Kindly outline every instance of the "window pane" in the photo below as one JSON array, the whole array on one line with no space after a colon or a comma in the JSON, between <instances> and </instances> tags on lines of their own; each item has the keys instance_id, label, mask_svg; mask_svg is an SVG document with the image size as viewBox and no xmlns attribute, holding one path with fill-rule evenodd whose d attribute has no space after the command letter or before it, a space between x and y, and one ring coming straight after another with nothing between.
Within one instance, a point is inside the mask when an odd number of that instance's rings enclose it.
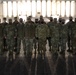
<instances>
[{"instance_id":1,"label":"window pane","mask_svg":"<svg viewBox=\"0 0 76 75\"><path fill-rule=\"evenodd\" d=\"M36 15L36 1L34 0L32 2L32 17L35 17Z\"/></svg>"},{"instance_id":2,"label":"window pane","mask_svg":"<svg viewBox=\"0 0 76 75\"><path fill-rule=\"evenodd\" d=\"M52 1L52 16L55 16L56 14L56 1Z\"/></svg>"},{"instance_id":3,"label":"window pane","mask_svg":"<svg viewBox=\"0 0 76 75\"><path fill-rule=\"evenodd\" d=\"M51 1L49 0L47 2L47 17L50 17L51 15Z\"/></svg>"},{"instance_id":4,"label":"window pane","mask_svg":"<svg viewBox=\"0 0 76 75\"><path fill-rule=\"evenodd\" d=\"M64 17L65 15L65 1L62 1L61 4L61 16Z\"/></svg>"},{"instance_id":5,"label":"window pane","mask_svg":"<svg viewBox=\"0 0 76 75\"><path fill-rule=\"evenodd\" d=\"M66 17L69 17L70 15L70 1L66 1Z\"/></svg>"},{"instance_id":6,"label":"window pane","mask_svg":"<svg viewBox=\"0 0 76 75\"><path fill-rule=\"evenodd\" d=\"M57 15L60 16L60 1L57 1Z\"/></svg>"},{"instance_id":7,"label":"window pane","mask_svg":"<svg viewBox=\"0 0 76 75\"><path fill-rule=\"evenodd\" d=\"M24 1L22 1L22 15L25 16L26 14L26 2Z\"/></svg>"},{"instance_id":8,"label":"window pane","mask_svg":"<svg viewBox=\"0 0 76 75\"><path fill-rule=\"evenodd\" d=\"M37 16L39 17L41 14L41 0L37 0Z\"/></svg>"},{"instance_id":9,"label":"window pane","mask_svg":"<svg viewBox=\"0 0 76 75\"><path fill-rule=\"evenodd\" d=\"M3 1L3 17L7 17L7 2L5 1Z\"/></svg>"},{"instance_id":10,"label":"window pane","mask_svg":"<svg viewBox=\"0 0 76 75\"><path fill-rule=\"evenodd\" d=\"M75 1L71 1L71 16L73 16L74 18L75 14Z\"/></svg>"},{"instance_id":11,"label":"window pane","mask_svg":"<svg viewBox=\"0 0 76 75\"><path fill-rule=\"evenodd\" d=\"M19 16L22 14L22 10L21 12L22 8L22 5L20 1L18 1L18 16Z\"/></svg>"},{"instance_id":12,"label":"window pane","mask_svg":"<svg viewBox=\"0 0 76 75\"><path fill-rule=\"evenodd\" d=\"M42 14L44 18L46 15L46 1L44 0L42 2Z\"/></svg>"},{"instance_id":13,"label":"window pane","mask_svg":"<svg viewBox=\"0 0 76 75\"><path fill-rule=\"evenodd\" d=\"M27 16L30 16L31 14L31 4L30 0L27 0Z\"/></svg>"},{"instance_id":14,"label":"window pane","mask_svg":"<svg viewBox=\"0 0 76 75\"><path fill-rule=\"evenodd\" d=\"M13 1L13 16L16 17L17 15L17 5L16 1Z\"/></svg>"},{"instance_id":15,"label":"window pane","mask_svg":"<svg viewBox=\"0 0 76 75\"><path fill-rule=\"evenodd\" d=\"M11 1L8 1L8 16L11 17L12 17L12 5Z\"/></svg>"}]
</instances>

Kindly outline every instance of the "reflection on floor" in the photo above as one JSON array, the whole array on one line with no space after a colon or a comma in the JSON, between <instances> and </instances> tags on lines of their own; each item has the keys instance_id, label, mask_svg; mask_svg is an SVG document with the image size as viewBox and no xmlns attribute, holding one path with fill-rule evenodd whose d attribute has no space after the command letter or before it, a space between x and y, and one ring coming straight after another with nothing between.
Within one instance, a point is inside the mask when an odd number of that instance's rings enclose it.
<instances>
[{"instance_id":1,"label":"reflection on floor","mask_svg":"<svg viewBox=\"0 0 76 75\"><path fill-rule=\"evenodd\" d=\"M68 54L66 50L65 55L64 57L64 55L56 54L51 54L48 49L50 48L47 48L46 54L45 58L42 58L42 56L38 55L35 56L33 53L32 57L25 57L23 54L22 49L21 47L21 52L19 56L16 57L13 61L9 61L8 58L8 56L6 57L5 55L1 56L0 57L0 75L76 75L76 56L69 53ZM6 54L8 55L8 53Z\"/></svg>"}]
</instances>

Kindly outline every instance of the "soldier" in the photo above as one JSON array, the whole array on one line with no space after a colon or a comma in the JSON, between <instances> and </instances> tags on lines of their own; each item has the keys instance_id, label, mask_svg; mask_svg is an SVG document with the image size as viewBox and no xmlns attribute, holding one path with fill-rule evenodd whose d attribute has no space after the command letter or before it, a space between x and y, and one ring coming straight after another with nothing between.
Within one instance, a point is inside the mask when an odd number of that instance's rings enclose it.
<instances>
[{"instance_id":1,"label":"soldier","mask_svg":"<svg viewBox=\"0 0 76 75\"><path fill-rule=\"evenodd\" d=\"M3 54L3 32L1 31L3 31L1 22L1 18L0 20L0 54Z\"/></svg>"},{"instance_id":2,"label":"soldier","mask_svg":"<svg viewBox=\"0 0 76 75\"><path fill-rule=\"evenodd\" d=\"M15 42L14 36L15 38L15 27L12 23L12 19L9 19L9 22L7 26L6 25L7 34L7 38L6 42L7 44L7 48L9 52L9 60L13 60L13 54Z\"/></svg>"},{"instance_id":3,"label":"soldier","mask_svg":"<svg viewBox=\"0 0 76 75\"><path fill-rule=\"evenodd\" d=\"M28 16L28 18L29 18L31 23L35 23L31 20L32 18L32 16Z\"/></svg>"},{"instance_id":4,"label":"soldier","mask_svg":"<svg viewBox=\"0 0 76 75\"><path fill-rule=\"evenodd\" d=\"M36 56L36 51L38 42L39 41L35 38L33 42L34 42L34 44L35 54ZM36 17L35 22L35 26L37 27L39 23L38 19Z\"/></svg>"},{"instance_id":5,"label":"soldier","mask_svg":"<svg viewBox=\"0 0 76 75\"><path fill-rule=\"evenodd\" d=\"M60 18L59 19L58 27L59 33L59 43L60 51L59 49L60 54L65 54L66 47L67 35L65 23L65 20Z\"/></svg>"},{"instance_id":6,"label":"soldier","mask_svg":"<svg viewBox=\"0 0 76 75\"><path fill-rule=\"evenodd\" d=\"M15 18L14 16L14 20L13 24L15 27L15 38L14 36L15 40L15 44L14 51L17 52L17 40L18 42L17 37L18 39L17 34L17 29L18 31L17 26L19 23L16 16Z\"/></svg>"},{"instance_id":7,"label":"soldier","mask_svg":"<svg viewBox=\"0 0 76 75\"><path fill-rule=\"evenodd\" d=\"M37 24L39 23L37 17L35 20L36 25Z\"/></svg>"},{"instance_id":8,"label":"soldier","mask_svg":"<svg viewBox=\"0 0 76 75\"><path fill-rule=\"evenodd\" d=\"M38 54L43 55L45 58L46 46L46 40L48 39L46 39L49 35L49 29L47 25L42 23L43 24L39 24L36 28L36 37L38 40Z\"/></svg>"},{"instance_id":9,"label":"soldier","mask_svg":"<svg viewBox=\"0 0 76 75\"><path fill-rule=\"evenodd\" d=\"M23 19L21 17L19 20L19 24L17 26L18 31L17 32L18 41L17 42L17 54L21 53L20 52L21 46L21 40L23 44L24 45L23 41L24 43L24 26Z\"/></svg>"},{"instance_id":10,"label":"soldier","mask_svg":"<svg viewBox=\"0 0 76 75\"><path fill-rule=\"evenodd\" d=\"M62 22L62 18L59 18L59 23L57 25L59 36L58 48L59 52L60 50L61 44L62 38L61 40L62 34L62 27L63 29Z\"/></svg>"},{"instance_id":11,"label":"soldier","mask_svg":"<svg viewBox=\"0 0 76 75\"><path fill-rule=\"evenodd\" d=\"M50 17L50 22L47 23L48 26L50 31L50 36L48 37L49 47L50 47L49 51L51 51L51 31L52 33L51 29L52 31L53 21L53 17Z\"/></svg>"},{"instance_id":12,"label":"soldier","mask_svg":"<svg viewBox=\"0 0 76 75\"><path fill-rule=\"evenodd\" d=\"M73 32L73 37L72 41L73 43L72 42L73 46L73 54L75 54L76 56L76 17L74 21Z\"/></svg>"},{"instance_id":13,"label":"soldier","mask_svg":"<svg viewBox=\"0 0 76 75\"><path fill-rule=\"evenodd\" d=\"M6 22L6 18L3 18L2 28L3 30L3 47L4 51L7 50L7 46L6 41L7 37L6 39L7 34L6 31L6 26L9 24Z\"/></svg>"},{"instance_id":14,"label":"soldier","mask_svg":"<svg viewBox=\"0 0 76 75\"><path fill-rule=\"evenodd\" d=\"M73 36L73 32L72 34L73 30L73 24L74 26L73 18L71 17L69 17L69 22L65 25L67 25L67 29L68 41L68 50L66 51L71 52L73 52L72 42Z\"/></svg>"},{"instance_id":15,"label":"soldier","mask_svg":"<svg viewBox=\"0 0 76 75\"><path fill-rule=\"evenodd\" d=\"M42 14L40 17L39 24L46 24L44 20Z\"/></svg>"},{"instance_id":16,"label":"soldier","mask_svg":"<svg viewBox=\"0 0 76 75\"><path fill-rule=\"evenodd\" d=\"M24 44L25 42L24 46L25 44L24 51L26 55L27 56L31 56L32 55L33 45L33 41L35 37L35 24L32 22L30 16L29 18L28 16L27 21L24 26L24 41L25 39Z\"/></svg>"},{"instance_id":17,"label":"soldier","mask_svg":"<svg viewBox=\"0 0 76 75\"><path fill-rule=\"evenodd\" d=\"M51 34L51 38L52 50L51 49L52 54L57 53L58 49L59 36L59 34L57 26L57 18L54 18L54 22L52 26L51 32L50 36Z\"/></svg>"}]
</instances>

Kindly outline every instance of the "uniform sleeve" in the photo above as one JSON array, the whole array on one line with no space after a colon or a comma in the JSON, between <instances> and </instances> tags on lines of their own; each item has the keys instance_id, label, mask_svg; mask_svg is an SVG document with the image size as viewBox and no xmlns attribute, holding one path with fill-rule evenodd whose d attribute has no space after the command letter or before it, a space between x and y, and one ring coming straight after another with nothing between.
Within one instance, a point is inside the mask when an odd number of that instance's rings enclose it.
<instances>
[{"instance_id":1,"label":"uniform sleeve","mask_svg":"<svg viewBox=\"0 0 76 75\"><path fill-rule=\"evenodd\" d=\"M25 23L23 26L23 37L25 37Z\"/></svg>"},{"instance_id":2,"label":"uniform sleeve","mask_svg":"<svg viewBox=\"0 0 76 75\"><path fill-rule=\"evenodd\" d=\"M7 37L8 29L8 27L6 25L3 30L4 37Z\"/></svg>"},{"instance_id":3,"label":"uniform sleeve","mask_svg":"<svg viewBox=\"0 0 76 75\"><path fill-rule=\"evenodd\" d=\"M46 30L47 34L47 37L50 37L50 31L48 25Z\"/></svg>"},{"instance_id":4,"label":"uniform sleeve","mask_svg":"<svg viewBox=\"0 0 76 75\"><path fill-rule=\"evenodd\" d=\"M38 37L38 25L35 30L35 37Z\"/></svg>"}]
</instances>

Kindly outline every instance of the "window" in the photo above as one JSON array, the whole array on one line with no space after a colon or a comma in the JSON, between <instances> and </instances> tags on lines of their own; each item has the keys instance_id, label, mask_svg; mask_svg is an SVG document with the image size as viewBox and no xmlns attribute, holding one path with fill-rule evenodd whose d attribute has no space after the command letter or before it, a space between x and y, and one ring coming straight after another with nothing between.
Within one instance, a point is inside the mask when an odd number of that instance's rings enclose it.
<instances>
[{"instance_id":1,"label":"window","mask_svg":"<svg viewBox=\"0 0 76 75\"><path fill-rule=\"evenodd\" d=\"M47 17L50 17L51 15L51 1L49 0L47 2Z\"/></svg>"},{"instance_id":2,"label":"window","mask_svg":"<svg viewBox=\"0 0 76 75\"><path fill-rule=\"evenodd\" d=\"M5 1L3 1L3 17L7 17L7 2Z\"/></svg>"},{"instance_id":3,"label":"window","mask_svg":"<svg viewBox=\"0 0 76 75\"><path fill-rule=\"evenodd\" d=\"M62 1L61 4L61 16L64 17L65 15L65 1Z\"/></svg>"},{"instance_id":4,"label":"window","mask_svg":"<svg viewBox=\"0 0 76 75\"><path fill-rule=\"evenodd\" d=\"M26 7L26 1L22 1L22 16L26 16L26 12L27 8L26 10L27 5Z\"/></svg>"},{"instance_id":5,"label":"window","mask_svg":"<svg viewBox=\"0 0 76 75\"><path fill-rule=\"evenodd\" d=\"M71 16L73 16L74 18L75 14L75 1L71 1Z\"/></svg>"},{"instance_id":6,"label":"window","mask_svg":"<svg viewBox=\"0 0 76 75\"><path fill-rule=\"evenodd\" d=\"M66 1L66 17L69 17L70 15L70 1Z\"/></svg>"},{"instance_id":7,"label":"window","mask_svg":"<svg viewBox=\"0 0 76 75\"><path fill-rule=\"evenodd\" d=\"M35 17L36 15L36 1L34 0L32 0L32 17Z\"/></svg>"},{"instance_id":8,"label":"window","mask_svg":"<svg viewBox=\"0 0 76 75\"><path fill-rule=\"evenodd\" d=\"M41 14L41 0L37 0L37 16L38 18Z\"/></svg>"},{"instance_id":9,"label":"window","mask_svg":"<svg viewBox=\"0 0 76 75\"><path fill-rule=\"evenodd\" d=\"M57 15L60 16L60 1L57 1Z\"/></svg>"},{"instance_id":10,"label":"window","mask_svg":"<svg viewBox=\"0 0 76 75\"><path fill-rule=\"evenodd\" d=\"M20 1L18 1L18 16L22 15L22 5Z\"/></svg>"},{"instance_id":11,"label":"window","mask_svg":"<svg viewBox=\"0 0 76 75\"><path fill-rule=\"evenodd\" d=\"M31 4L30 0L27 0L27 16L30 16L31 14Z\"/></svg>"},{"instance_id":12,"label":"window","mask_svg":"<svg viewBox=\"0 0 76 75\"><path fill-rule=\"evenodd\" d=\"M8 16L11 17L12 17L12 2L10 1L8 1Z\"/></svg>"},{"instance_id":13,"label":"window","mask_svg":"<svg viewBox=\"0 0 76 75\"><path fill-rule=\"evenodd\" d=\"M16 17L17 15L17 5L16 1L13 1L13 9L12 7L13 11L13 16Z\"/></svg>"},{"instance_id":14,"label":"window","mask_svg":"<svg viewBox=\"0 0 76 75\"><path fill-rule=\"evenodd\" d=\"M46 17L46 0L42 0L42 13L43 17Z\"/></svg>"},{"instance_id":15,"label":"window","mask_svg":"<svg viewBox=\"0 0 76 75\"><path fill-rule=\"evenodd\" d=\"M52 16L55 16L56 14L56 1L52 1Z\"/></svg>"}]
</instances>

